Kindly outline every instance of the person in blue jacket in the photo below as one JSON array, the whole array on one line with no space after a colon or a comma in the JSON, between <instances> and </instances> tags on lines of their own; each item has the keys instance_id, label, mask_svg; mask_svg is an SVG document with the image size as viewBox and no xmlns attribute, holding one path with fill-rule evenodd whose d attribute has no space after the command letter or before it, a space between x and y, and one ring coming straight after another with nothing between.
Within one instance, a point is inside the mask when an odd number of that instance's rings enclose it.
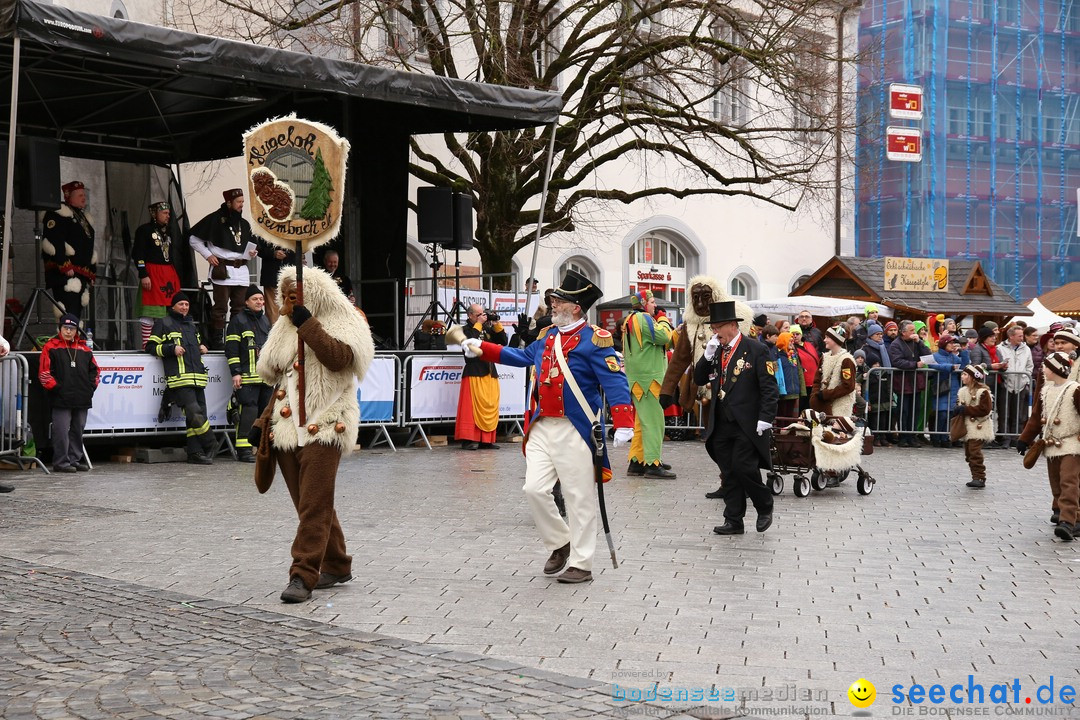
<instances>
[{"instance_id":1,"label":"person in blue jacket","mask_svg":"<svg viewBox=\"0 0 1080 720\"><path fill-rule=\"evenodd\" d=\"M942 448L951 446L948 433L948 428L950 413L961 384L960 374L970 363L968 351L961 348L959 339L950 335L942 335L938 341L938 349L934 354L934 363L928 367L938 373L935 378L932 374L927 386L928 391L934 389L938 393L933 406L936 419L932 426L934 430L931 439L934 445Z\"/></svg>"},{"instance_id":2,"label":"person in blue jacket","mask_svg":"<svg viewBox=\"0 0 1080 720\"><path fill-rule=\"evenodd\" d=\"M490 362L535 369L523 449L526 459L525 492L535 524L550 554L543 572L552 576L567 568L556 580L565 583L590 582L597 531L597 504L595 500L592 431L593 417L604 412L603 392L609 405L615 432L615 447L633 439L633 413L627 379L620 364L609 332L588 324L584 314L603 294L589 279L571 269L552 293L552 328L522 350L472 338L461 342L466 355ZM566 502L567 520L562 519L551 496L556 482L560 481ZM589 409L583 408L566 375L571 373ZM611 478L610 466L605 452L602 474L603 482ZM558 358L561 349L565 365Z\"/></svg>"}]
</instances>

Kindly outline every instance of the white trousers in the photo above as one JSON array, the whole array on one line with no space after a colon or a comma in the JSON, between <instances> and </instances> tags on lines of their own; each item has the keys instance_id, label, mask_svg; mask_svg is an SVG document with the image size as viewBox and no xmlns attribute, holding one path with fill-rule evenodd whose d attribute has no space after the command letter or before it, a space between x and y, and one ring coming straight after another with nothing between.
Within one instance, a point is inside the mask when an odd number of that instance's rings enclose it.
<instances>
[{"instance_id":1,"label":"white trousers","mask_svg":"<svg viewBox=\"0 0 1080 720\"><path fill-rule=\"evenodd\" d=\"M591 572L597 537L597 504L591 449L567 418L542 417L530 427L526 450L526 472L524 489L535 524L547 549L551 552L569 543L571 547L568 566ZM566 506L569 525L562 518L554 502L552 493L556 481L560 481Z\"/></svg>"}]
</instances>

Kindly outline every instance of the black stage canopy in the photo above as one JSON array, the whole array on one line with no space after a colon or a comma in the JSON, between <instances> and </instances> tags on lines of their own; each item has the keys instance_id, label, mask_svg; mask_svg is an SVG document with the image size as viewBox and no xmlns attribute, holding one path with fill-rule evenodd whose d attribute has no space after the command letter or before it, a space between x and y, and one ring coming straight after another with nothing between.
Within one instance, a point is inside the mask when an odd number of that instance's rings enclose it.
<instances>
[{"instance_id":1,"label":"black stage canopy","mask_svg":"<svg viewBox=\"0 0 1080 720\"><path fill-rule=\"evenodd\" d=\"M379 68L79 12L24 0L0 0L0 70L10 79L18 63L17 135L56 138L62 156L163 165L240 157L243 131L263 121L291 113L335 127L351 144L342 237L346 270L355 281L397 281L397 292L363 293L363 304L378 334L403 338L405 321L387 322L404 303L409 175L409 137L416 134L506 130L551 124L557 121L563 100L556 94ZM0 98L0 145L10 135L11 92Z\"/></svg>"},{"instance_id":2,"label":"black stage canopy","mask_svg":"<svg viewBox=\"0 0 1080 720\"><path fill-rule=\"evenodd\" d=\"M20 93L18 113L19 134L59 137L62 155L107 160L168 163L214 160L241 154L241 133L257 123L288 112L341 127L345 116L371 116L408 134L509 129L552 123L558 116L562 99L556 94L445 78L363 65L84 13L23 0L0 0L0 69L11 77L13 37L21 41ZM10 102L5 96L0 114L0 132L7 133Z\"/></svg>"}]
</instances>

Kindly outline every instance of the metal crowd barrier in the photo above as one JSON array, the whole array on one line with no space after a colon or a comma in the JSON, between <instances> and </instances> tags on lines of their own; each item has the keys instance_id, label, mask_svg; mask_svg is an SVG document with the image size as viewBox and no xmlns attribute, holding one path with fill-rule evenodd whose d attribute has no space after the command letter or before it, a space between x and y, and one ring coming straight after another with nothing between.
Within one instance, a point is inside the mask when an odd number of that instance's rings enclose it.
<instances>
[{"instance_id":1,"label":"metal crowd barrier","mask_svg":"<svg viewBox=\"0 0 1080 720\"><path fill-rule=\"evenodd\" d=\"M389 432L390 427L402 427L403 407L401 400L403 395L402 390L403 377L401 359L396 355L380 353L376 353L376 358L392 357L394 365L394 385L392 417L390 421L381 419L365 421L362 412L359 427L376 427L377 431L369 447L373 448L386 443L394 452L398 451Z\"/></svg>"},{"instance_id":2,"label":"metal crowd barrier","mask_svg":"<svg viewBox=\"0 0 1080 720\"><path fill-rule=\"evenodd\" d=\"M438 353L434 352L407 357L404 366L404 371L400 376L400 404L403 408L401 415L400 427L412 427L406 443L410 446L415 439L419 435L428 449L432 447L424 429L425 425L444 424L456 420L457 406L455 402L453 412L447 411L437 416L413 417L412 397L414 389L411 384L413 365L417 357L444 356L448 358L458 358L462 356L457 352ZM524 420L525 414L521 413L516 415L500 415L499 422L514 422L517 430L521 433L521 425ZM528 393L528 375L526 371L526 380L522 393Z\"/></svg>"},{"instance_id":3,"label":"metal crowd barrier","mask_svg":"<svg viewBox=\"0 0 1080 720\"><path fill-rule=\"evenodd\" d=\"M21 470L28 465L38 465L48 473L46 466L36 457L23 457L23 449L30 438L28 419L26 413L26 402L29 392L29 368L26 358L18 354L11 353L0 359L0 462L18 465Z\"/></svg>"},{"instance_id":4,"label":"metal crowd barrier","mask_svg":"<svg viewBox=\"0 0 1080 720\"><path fill-rule=\"evenodd\" d=\"M948 443L949 412L957 403L957 392L961 386L960 375L962 368L947 372L930 367L911 370L878 367L869 369L862 387L862 399L868 403L867 424L875 436L910 442L921 436L928 436L931 442ZM1007 444L1020 434L1029 417L1034 381L1029 373L990 371L986 383L995 399L992 414L997 443Z\"/></svg>"}]
</instances>

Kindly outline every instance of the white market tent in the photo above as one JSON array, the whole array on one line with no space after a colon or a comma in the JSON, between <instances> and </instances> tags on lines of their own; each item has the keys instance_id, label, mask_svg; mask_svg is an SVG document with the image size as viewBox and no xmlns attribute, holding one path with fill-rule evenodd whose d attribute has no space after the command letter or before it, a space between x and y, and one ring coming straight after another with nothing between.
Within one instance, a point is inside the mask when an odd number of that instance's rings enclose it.
<instances>
[{"instance_id":1,"label":"white market tent","mask_svg":"<svg viewBox=\"0 0 1080 720\"><path fill-rule=\"evenodd\" d=\"M1052 323L1065 321L1069 319L1056 314L1047 308L1036 298L1027 304L1028 309L1032 311L1034 315L1030 317L1024 316L1018 316L1009 321L1023 320L1030 326L1036 327L1045 332Z\"/></svg>"},{"instance_id":2,"label":"white market tent","mask_svg":"<svg viewBox=\"0 0 1080 720\"><path fill-rule=\"evenodd\" d=\"M807 295L801 296L746 301L748 305L757 313L781 316L793 316L804 310L808 310L815 316L835 318L853 316L864 317L867 301ZM881 317L893 317L892 309L882 304L874 303L878 308Z\"/></svg>"}]
</instances>

